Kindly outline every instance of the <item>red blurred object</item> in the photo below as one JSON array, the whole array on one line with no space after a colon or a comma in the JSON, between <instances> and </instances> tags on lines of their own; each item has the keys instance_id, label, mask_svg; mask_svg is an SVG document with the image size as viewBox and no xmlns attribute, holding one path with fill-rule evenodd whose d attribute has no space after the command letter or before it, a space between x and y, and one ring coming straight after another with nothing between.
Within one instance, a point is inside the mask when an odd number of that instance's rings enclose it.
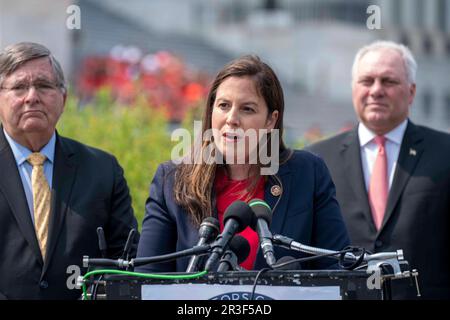
<instances>
[{"instance_id":1,"label":"red blurred object","mask_svg":"<svg viewBox=\"0 0 450 320\"><path fill-rule=\"evenodd\" d=\"M197 83L189 83L184 87L183 94L185 99L189 102L194 103L200 100L204 97L205 91L205 89L201 84Z\"/></svg>"}]
</instances>

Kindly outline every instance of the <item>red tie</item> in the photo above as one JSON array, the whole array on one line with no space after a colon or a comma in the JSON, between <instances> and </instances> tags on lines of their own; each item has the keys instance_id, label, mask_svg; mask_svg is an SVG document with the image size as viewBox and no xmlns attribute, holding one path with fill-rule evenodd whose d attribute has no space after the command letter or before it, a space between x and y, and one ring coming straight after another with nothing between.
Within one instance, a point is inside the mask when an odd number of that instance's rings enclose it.
<instances>
[{"instance_id":1,"label":"red tie","mask_svg":"<svg viewBox=\"0 0 450 320\"><path fill-rule=\"evenodd\" d=\"M376 136L374 139L379 148L378 153L373 169L370 181L369 192L369 200L371 208L373 219L377 230L379 230L382 224L383 219L385 212L388 196L387 164L387 158L385 148L385 144L386 138L383 136Z\"/></svg>"}]
</instances>

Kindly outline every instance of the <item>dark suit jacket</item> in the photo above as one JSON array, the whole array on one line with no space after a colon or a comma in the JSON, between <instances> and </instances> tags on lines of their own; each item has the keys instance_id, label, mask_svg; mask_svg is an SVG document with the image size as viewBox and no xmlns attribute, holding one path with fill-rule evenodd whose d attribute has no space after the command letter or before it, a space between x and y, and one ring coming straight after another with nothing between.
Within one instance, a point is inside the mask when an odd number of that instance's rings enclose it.
<instances>
[{"instance_id":1,"label":"dark suit jacket","mask_svg":"<svg viewBox=\"0 0 450 320\"><path fill-rule=\"evenodd\" d=\"M289 152L289 159L280 165L278 173L266 180L264 200L272 207L273 217L270 228L273 233L282 234L302 243L329 249L339 250L348 245L349 240L335 195L335 189L327 169L323 161L310 153L302 151ZM194 246L198 240L198 228L193 225L185 210L175 203L173 192L175 165L169 161L159 166L150 187L150 194L146 204L146 214L144 218L141 237L138 248L138 257L148 257L183 250ZM173 262L149 265L135 269L145 272L168 272L175 271L182 272L186 270L189 258L184 258ZM336 260L327 259L319 261L306 267L325 269L335 264ZM259 249L255 264L255 269L260 269L268 265ZM275 254L277 258L287 255L297 257L301 255L277 247ZM282 194L276 197L270 192L271 187L276 184L282 187Z\"/></svg>"},{"instance_id":2,"label":"dark suit jacket","mask_svg":"<svg viewBox=\"0 0 450 320\"><path fill-rule=\"evenodd\" d=\"M330 171L337 190L337 195L350 236L353 245L362 246L374 252L404 250L405 259L409 261L411 268L418 268L421 291L423 298L450 298L450 209L450 135L417 125L409 122L402 142L395 174L390 191L386 211L381 229L377 231L373 222L364 181L357 128L306 148L316 153L324 159ZM394 292L397 298L414 298L415 290L402 288ZM412 293L400 292L404 290Z\"/></svg>"},{"instance_id":3,"label":"dark suit jacket","mask_svg":"<svg viewBox=\"0 0 450 320\"><path fill-rule=\"evenodd\" d=\"M21 180L13 154L0 125L0 291L7 299L75 299L80 297L81 290L68 290L66 283L67 279L71 274L66 273L69 265L80 266L82 275L87 271L82 266L82 256L100 257L96 229L101 225L104 229L110 257L119 256L131 228L137 228L137 223L133 213L129 191L121 168L114 157L102 151L88 147L75 141L57 135L53 173L52 204L47 252L47 258L44 264L39 248Z\"/></svg>"}]
</instances>

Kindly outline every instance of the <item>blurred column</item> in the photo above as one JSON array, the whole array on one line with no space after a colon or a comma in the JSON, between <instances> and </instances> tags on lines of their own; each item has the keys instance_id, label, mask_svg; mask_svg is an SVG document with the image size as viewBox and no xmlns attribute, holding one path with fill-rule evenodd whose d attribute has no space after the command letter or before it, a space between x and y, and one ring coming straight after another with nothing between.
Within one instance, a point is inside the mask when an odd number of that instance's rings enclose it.
<instances>
[{"instance_id":1,"label":"blurred column","mask_svg":"<svg viewBox=\"0 0 450 320\"><path fill-rule=\"evenodd\" d=\"M445 5L445 9L446 13L445 18L446 16L446 32L449 36L450 34L450 0L446 0Z\"/></svg>"},{"instance_id":2,"label":"blurred column","mask_svg":"<svg viewBox=\"0 0 450 320\"><path fill-rule=\"evenodd\" d=\"M280 8L278 0L263 0L263 8L268 11L276 10Z\"/></svg>"},{"instance_id":3,"label":"blurred column","mask_svg":"<svg viewBox=\"0 0 450 320\"><path fill-rule=\"evenodd\" d=\"M413 6L414 10L414 15L415 25L416 29L420 30L423 29L424 25L424 5L425 1L421 0L414 0L414 2L415 2Z\"/></svg>"},{"instance_id":4,"label":"blurred column","mask_svg":"<svg viewBox=\"0 0 450 320\"><path fill-rule=\"evenodd\" d=\"M399 28L401 25L401 0L379 0L379 4L381 9L381 16L383 27L387 29Z\"/></svg>"},{"instance_id":5,"label":"blurred column","mask_svg":"<svg viewBox=\"0 0 450 320\"><path fill-rule=\"evenodd\" d=\"M0 49L3 49L4 44L3 43L3 15L5 14L4 12L3 5L3 1L5 0L0 0Z\"/></svg>"},{"instance_id":6,"label":"blurred column","mask_svg":"<svg viewBox=\"0 0 450 320\"><path fill-rule=\"evenodd\" d=\"M419 27L417 19L416 10L417 10L416 1L407 0L407 1L402 3L402 6L400 10L402 11L403 19L403 28L409 30L417 30Z\"/></svg>"},{"instance_id":7,"label":"blurred column","mask_svg":"<svg viewBox=\"0 0 450 320\"><path fill-rule=\"evenodd\" d=\"M428 1L424 1L424 24L426 31L436 31L438 26L437 27L438 21L438 12L439 8L437 0L426 0Z\"/></svg>"},{"instance_id":8,"label":"blurred column","mask_svg":"<svg viewBox=\"0 0 450 320\"><path fill-rule=\"evenodd\" d=\"M445 112L446 116L444 121L445 121L444 125L444 129L446 129L449 133L450 131L450 89L446 91L444 99L445 99L444 104Z\"/></svg>"}]
</instances>

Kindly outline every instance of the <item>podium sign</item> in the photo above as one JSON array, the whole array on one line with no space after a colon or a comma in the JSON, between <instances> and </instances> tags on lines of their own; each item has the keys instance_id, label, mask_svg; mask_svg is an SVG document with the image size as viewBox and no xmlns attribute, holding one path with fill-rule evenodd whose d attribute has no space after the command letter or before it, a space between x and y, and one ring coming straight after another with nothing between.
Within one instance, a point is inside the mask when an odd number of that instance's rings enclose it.
<instances>
[{"instance_id":1,"label":"podium sign","mask_svg":"<svg viewBox=\"0 0 450 320\"><path fill-rule=\"evenodd\" d=\"M231 285L209 284L194 284L153 285L142 285L142 300L250 300L253 288L251 285L243 285L239 286ZM341 300L340 290L339 286L318 286L314 287L296 286L281 286L259 285L256 289L253 299L260 300Z\"/></svg>"}]
</instances>

